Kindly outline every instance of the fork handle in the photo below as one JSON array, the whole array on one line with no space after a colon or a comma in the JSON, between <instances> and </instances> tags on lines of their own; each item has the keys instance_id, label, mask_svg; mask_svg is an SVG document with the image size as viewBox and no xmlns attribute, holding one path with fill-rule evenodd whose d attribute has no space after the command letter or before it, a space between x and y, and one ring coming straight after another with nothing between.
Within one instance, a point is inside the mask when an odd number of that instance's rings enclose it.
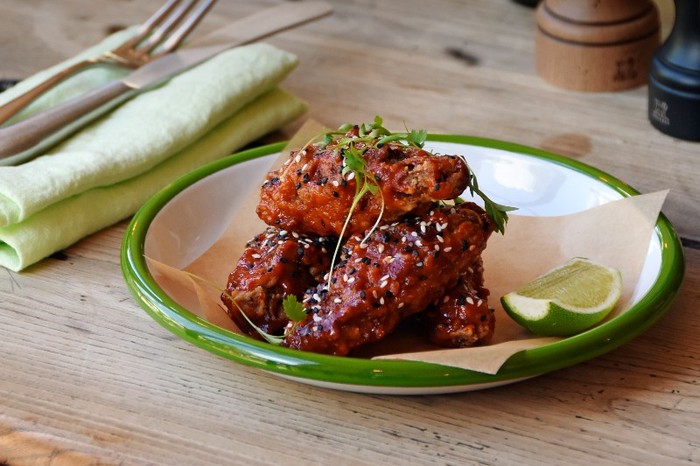
<instances>
[{"instance_id":1,"label":"fork handle","mask_svg":"<svg viewBox=\"0 0 700 466\"><path fill-rule=\"evenodd\" d=\"M91 59L87 59L76 63L55 74L37 86L24 93L0 107L0 124L4 123L33 101L38 97L56 85L77 72L96 63Z\"/></svg>"},{"instance_id":2,"label":"fork handle","mask_svg":"<svg viewBox=\"0 0 700 466\"><path fill-rule=\"evenodd\" d=\"M0 128L0 158L7 157L18 154L34 146L40 141L81 117L133 89L121 81L115 81L87 93L69 100L56 107L26 119L4 128Z\"/></svg>"}]
</instances>

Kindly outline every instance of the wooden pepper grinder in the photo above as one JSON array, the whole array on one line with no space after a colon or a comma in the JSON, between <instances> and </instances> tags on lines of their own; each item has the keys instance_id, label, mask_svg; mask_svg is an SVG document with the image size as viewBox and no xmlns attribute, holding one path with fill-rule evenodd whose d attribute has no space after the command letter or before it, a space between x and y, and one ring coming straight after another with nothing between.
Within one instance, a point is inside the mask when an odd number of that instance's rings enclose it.
<instances>
[{"instance_id":1,"label":"wooden pepper grinder","mask_svg":"<svg viewBox=\"0 0 700 466\"><path fill-rule=\"evenodd\" d=\"M542 0L538 7L536 15L538 27L536 35L536 66L538 74L549 83L571 90L598 92L629 89L646 83L651 59L660 42L660 22L657 8L652 0Z\"/></svg>"}]
</instances>

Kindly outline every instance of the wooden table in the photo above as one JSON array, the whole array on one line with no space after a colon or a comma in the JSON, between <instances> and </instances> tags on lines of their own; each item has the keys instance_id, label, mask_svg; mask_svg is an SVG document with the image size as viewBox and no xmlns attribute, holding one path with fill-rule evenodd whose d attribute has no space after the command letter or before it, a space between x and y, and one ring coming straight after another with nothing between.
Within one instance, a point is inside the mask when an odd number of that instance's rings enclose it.
<instances>
[{"instance_id":1,"label":"wooden table","mask_svg":"<svg viewBox=\"0 0 700 466\"><path fill-rule=\"evenodd\" d=\"M383 115L388 127L420 127L435 132L470 134L508 140L564 154L607 171L646 193L670 187L671 193L664 210L684 241L687 270L682 290L666 315L641 337L612 352L585 363L521 383L483 391L443 396L403 397L362 395L309 387L238 365L177 339L148 317L129 295L119 269L119 249L127 222L108 228L19 274L0 269L0 465L171 464L683 464L700 462L700 144L675 140L652 129L646 118L646 87L608 95L567 92L544 83L534 72L533 11L508 0L412 0L402 1L336 0L334 16L274 38L270 42L298 55L301 63L284 86L310 103L308 116L331 125ZM140 22L162 1L125 2L113 0L4 0L0 22L0 78L21 78L82 50L119 26ZM222 1L201 28L211 29L277 1ZM659 2L666 32L672 20L672 1ZM271 138L284 139L296 130L296 123Z\"/></svg>"}]
</instances>

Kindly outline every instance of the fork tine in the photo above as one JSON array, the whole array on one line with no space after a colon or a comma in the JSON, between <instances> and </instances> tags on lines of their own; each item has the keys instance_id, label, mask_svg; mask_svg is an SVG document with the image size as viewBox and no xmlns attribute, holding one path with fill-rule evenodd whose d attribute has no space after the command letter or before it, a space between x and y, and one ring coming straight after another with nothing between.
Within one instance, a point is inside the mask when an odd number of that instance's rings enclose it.
<instances>
[{"instance_id":1,"label":"fork tine","mask_svg":"<svg viewBox=\"0 0 700 466\"><path fill-rule=\"evenodd\" d=\"M163 53L169 52L177 48L181 43L192 31L199 23L204 16L208 13L217 0L206 0L200 4L194 12L188 17L186 21L179 26L163 44Z\"/></svg>"},{"instance_id":2,"label":"fork tine","mask_svg":"<svg viewBox=\"0 0 700 466\"><path fill-rule=\"evenodd\" d=\"M166 35L170 33L182 20L189 12L197 2L199 0L188 0L185 4L179 5L173 13L160 24L157 27L146 40L140 48L142 50L151 51L157 47Z\"/></svg>"},{"instance_id":3,"label":"fork tine","mask_svg":"<svg viewBox=\"0 0 700 466\"><path fill-rule=\"evenodd\" d=\"M152 32L154 28L162 22L164 18L171 14L173 10L182 0L169 0L164 4L149 18L139 27L133 37L119 47L133 47L147 37Z\"/></svg>"}]
</instances>

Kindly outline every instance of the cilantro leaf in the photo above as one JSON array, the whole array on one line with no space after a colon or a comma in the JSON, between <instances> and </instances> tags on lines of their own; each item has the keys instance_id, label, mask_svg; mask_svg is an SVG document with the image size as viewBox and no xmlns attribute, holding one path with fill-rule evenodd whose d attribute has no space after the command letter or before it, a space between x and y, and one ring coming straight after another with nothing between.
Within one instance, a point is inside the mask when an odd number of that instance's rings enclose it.
<instances>
[{"instance_id":1,"label":"cilantro leaf","mask_svg":"<svg viewBox=\"0 0 700 466\"><path fill-rule=\"evenodd\" d=\"M298 322L303 320L307 317L304 305L300 302L298 300L296 296L292 294L285 296L282 305L283 305L283 309L288 318L294 322Z\"/></svg>"}]
</instances>

